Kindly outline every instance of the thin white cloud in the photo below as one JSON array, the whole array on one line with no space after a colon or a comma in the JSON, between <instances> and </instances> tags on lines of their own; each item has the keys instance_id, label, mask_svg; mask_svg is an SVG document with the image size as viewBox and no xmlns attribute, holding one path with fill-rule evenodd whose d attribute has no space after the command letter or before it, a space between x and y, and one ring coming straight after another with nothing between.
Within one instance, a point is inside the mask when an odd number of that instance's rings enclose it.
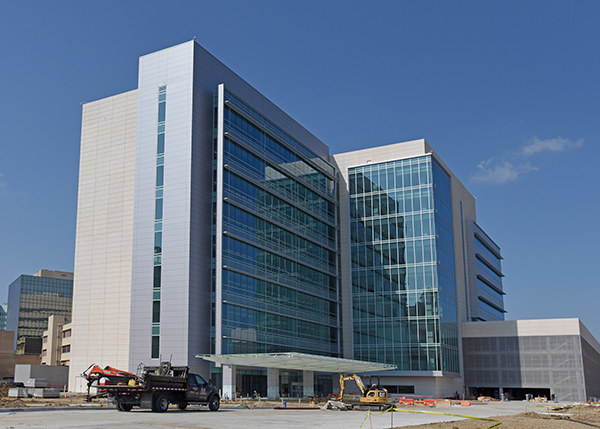
<instances>
[{"instance_id":1,"label":"thin white cloud","mask_svg":"<svg viewBox=\"0 0 600 429\"><path fill-rule=\"evenodd\" d=\"M541 140L535 135L532 140L531 144L523 147L522 152L523 155L528 156L532 155L536 153L545 151L560 152L567 149L581 147L584 143L583 139L575 142L565 138L559 137L552 139Z\"/></svg>"},{"instance_id":2,"label":"thin white cloud","mask_svg":"<svg viewBox=\"0 0 600 429\"><path fill-rule=\"evenodd\" d=\"M529 162L522 162L524 157L529 157L535 154L546 151L555 152L559 152L570 149L582 147L584 143L583 139L576 141L559 137L551 139L541 140L535 135L531 140L516 153L507 154L512 161L496 162L492 162L492 159L485 161L481 161L476 172L471 178L472 181L491 184L502 184L514 181L519 177L531 171L535 171L539 168L531 165Z\"/></svg>"},{"instance_id":3,"label":"thin white cloud","mask_svg":"<svg viewBox=\"0 0 600 429\"><path fill-rule=\"evenodd\" d=\"M516 166L509 162L505 162L500 164L492 165L491 164L491 160L479 162L477 173L470 178L474 181L491 184L502 184L513 181L523 174L525 174L531 171L537 170L537 168L532 166L528 163L517 165Z\"/></svg>"}]
</instances>

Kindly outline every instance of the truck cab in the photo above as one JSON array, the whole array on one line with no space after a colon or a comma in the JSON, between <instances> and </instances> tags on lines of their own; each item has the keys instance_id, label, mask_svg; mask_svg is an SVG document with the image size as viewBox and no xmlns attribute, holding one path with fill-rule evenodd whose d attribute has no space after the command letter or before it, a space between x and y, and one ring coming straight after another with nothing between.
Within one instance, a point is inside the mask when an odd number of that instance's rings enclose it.
<instances>
[{"instance_id":1,"label":"truck cab","mask_svg":"<svg viewBox=\"0 0 600 429\"><path fill-rule=\"evenodd\" d=\"M186 400L190 403L205 403L209 402L210 395L216 393L216 388L210 383L205 381L204 378L197 374L190 373L188 376L188 388L186 392Z\"/></svg>"}]
</instances>

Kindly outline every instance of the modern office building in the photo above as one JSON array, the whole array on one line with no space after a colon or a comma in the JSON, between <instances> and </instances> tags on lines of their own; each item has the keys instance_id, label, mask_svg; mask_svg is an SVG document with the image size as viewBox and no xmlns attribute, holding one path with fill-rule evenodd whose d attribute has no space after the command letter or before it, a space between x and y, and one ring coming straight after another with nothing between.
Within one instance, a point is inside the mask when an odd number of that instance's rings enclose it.
<instances>
[{"instance_id":1,"label":"modern office building","mask_svg":"<svg viewBox=\"0 0 600 429\"><path fill-rule=\"evenodd\" d=\"M342 356L341 342L337 184L336 169L328 162L329 148L193 41L140 57L138 89L84 105L83 110L75 268L71 387L77 386L76 376L92 363L135 369L141 361L150 366L165 358L211 377L209 362L196 358L196 354L295 352L334 357ZM246 369L245 376L265 378L265 369ZM214 364L212 378L220 380L220 367Z\"/></svg>"},{"instance_id":2,"label":"modern office building","mask_svg":"<svg viewBox=\"0 0 600 429\"><path fill-rule=\"evenodd\" d=\"M424 139L331 155L328 147L193 41L140 57L138 89L83 105L76 247L70 390L83 387L76 377L92 363L134 371L140 363L156 365L162 360L187 366L213 380L229 394L258 392L272 396L283 391L292 396L332 393L338 374L356 367L371 371L386 365L394 370L377 373L391 393L445 396L464 391L465 361L460 334L466 322L503 321L505 312L500 249L477 223L475 199ZM292 358L284 353L294 353L298 366L288 365Z\"/></svg>"},{"instance_id":3,"label":"modern office building","mask_svg":"<svg viewBox=\"0 0 600 429\"><path fill-rule=\"evenodd\" d=\"M149 366L169 357L176 365L187 365L221 383L222 368L194 357L198 354L236 354L293 352L395 365L398 370L386 374L385 383L391 390L438 394L462 390L459 325L480 293L469 277L478 271L469 265L478 247L467 245L475 227L499 260L499 249L475 224L475 200L424 139L332 156L329 148L193 41L140 57L138 89L84 105L83 110L71 365L74 369L71 381L92 362L134 370L141 361ZM228 387L244 378L262 387L268 368L237 368L237 375L225 374ZM290 386L303 384L301 368L282 374ZM316 375L322 385L331 385L331 376Z\"/></svg>"},{"instance_id":4,"label":"modern office building","mask_svg":"<svg viewBox=\"0 0 600 429\"><path fill-rule=\"evenodd\" d=\"M47 270L40 270L34 275L22 275L9 285L8 301L7 330L15 331L15 349L18 354L41 354L41 339L43 331L47 329L47 323L48 317L54 314L70 318L71 314L73 290L73 273Z\"/></svg>"}]
</instances>

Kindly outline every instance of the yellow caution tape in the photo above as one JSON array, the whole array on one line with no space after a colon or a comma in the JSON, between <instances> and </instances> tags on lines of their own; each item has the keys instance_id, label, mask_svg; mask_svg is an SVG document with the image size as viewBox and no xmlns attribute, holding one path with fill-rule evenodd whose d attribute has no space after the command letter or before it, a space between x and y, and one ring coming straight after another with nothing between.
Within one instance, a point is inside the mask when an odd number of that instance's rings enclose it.
<instances>
[{"instance_id":1,"label":"yellow caution tape","mask_svg":"<svg viewBox=\"0 0 600 429\"><path fill-rule=\"evenodd\" d=\"M412 410L400 409L391 407L386 410L380 413L376 414L372 414L370 409L367 414L359 429L362 429L367 419L371 416L377 417L391 411L411 413L422 414L442 415L462 418L478 420L494 422L494 424L485 428L486 429L491 429L496 427L500 425L503 421L495 419L465 415L450 413L439 412L425 411Z\"/></svg>"}]
</instances>

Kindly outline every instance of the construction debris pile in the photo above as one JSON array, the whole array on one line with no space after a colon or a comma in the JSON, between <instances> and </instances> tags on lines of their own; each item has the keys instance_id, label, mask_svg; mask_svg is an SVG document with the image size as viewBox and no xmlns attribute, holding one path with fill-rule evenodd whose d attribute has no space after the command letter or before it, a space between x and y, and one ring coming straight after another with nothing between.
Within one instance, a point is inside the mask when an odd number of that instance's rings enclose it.
<instances>
[{"instance_id":1,"label":"construction debris pile","mask_svg":"<svg viewBox=\"0 0 600 429\"><path fill-rule=\"evenodd\" d=\"M12 384L8 382L3 381L1 382L0 383L0 397L7 397L8 395L9 389L14 386Z\"/></svg>"}]
</instances>

